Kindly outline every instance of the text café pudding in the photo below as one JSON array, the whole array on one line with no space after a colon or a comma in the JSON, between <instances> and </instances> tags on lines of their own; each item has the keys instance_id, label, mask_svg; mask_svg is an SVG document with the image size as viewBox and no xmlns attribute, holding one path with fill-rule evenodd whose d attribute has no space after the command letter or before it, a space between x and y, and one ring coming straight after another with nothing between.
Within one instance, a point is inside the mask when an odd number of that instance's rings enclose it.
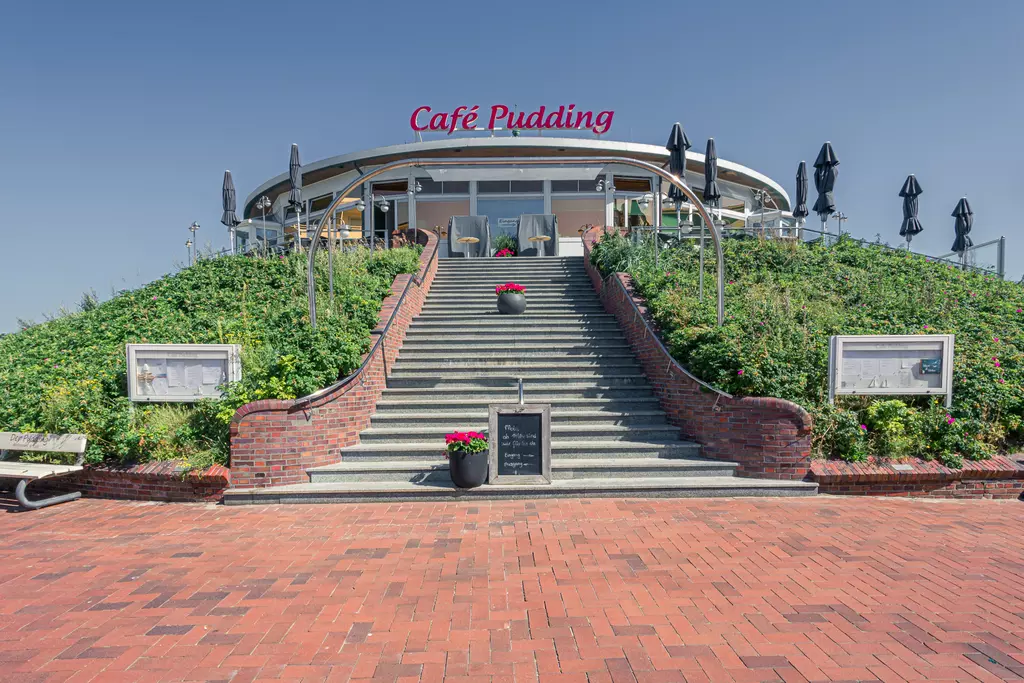
<instances>
[{"instance_id":1,"label":"text caf\u00e9 pudding","mask_svg":"<svg viewBox=\"0 0 1024 683\"><path fill-rule=\"evenodd\" d=\"M516 112L501 104L491 105L486 130L494 130L502 128L510 130L579 130L588 129L597 135L607 133L613 123L614 111L608 110L598 112L588 111L574 111L575 104L564 105L549 111L543 105L531 112ZM410 119L411 128L417 132L428 131L446 131L450 136L457 130L469 131L478 129L480 105L456 107L452 112L433 112L430 106L421 106L414 110Z\"/></svg>"}]
</instances>

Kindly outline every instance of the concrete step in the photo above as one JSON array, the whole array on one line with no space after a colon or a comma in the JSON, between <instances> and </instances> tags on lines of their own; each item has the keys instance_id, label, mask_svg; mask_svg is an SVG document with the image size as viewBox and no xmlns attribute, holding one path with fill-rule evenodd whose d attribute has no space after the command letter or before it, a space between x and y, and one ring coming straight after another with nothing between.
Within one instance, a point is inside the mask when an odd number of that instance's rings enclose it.
<instances>
[{"instance_id":1,"label":"concrete step","mask_svg":"<svg viewBox=\"0 0 1024 683\"><path fill-rule=\"evenodd\" d=\"M412 325L408 331L405 344L412 342L442 342L456 344L469 342L479 346L519 346L527 348L536 348L543 344L563 343L567 344L592 343L600 345L607 343L620 344L626 342L620 330L608 328L593 330L540 330L538 324L533 329L527 328L505 329L465 330L457 327L453 329L420 329Z\"/></svg>"},{"instance_id":2,"label":"concrete step","mask_svg":"<svg viewBox=\"0 0 1024 683\"><path fill-rule=\"evenodd\" d=\"M551 427L553 441L579 439L589 441L603 440L616 441L668 441L679 438L679 428L665 423L659 424L643 424L623 425L602 423L594 424L553 423ZM379 427L373 426L360 433L360 444L389 443L418 443L430 441L443 448L445 435L455 431L474 431L487 432L487 420L485 419L441 426L421 426L413 428L401 427Z\"/></svg>"},{"instance_id":3,"label":"concrete step","mask_svg":"<svg viewBox=\"0 0 1024 683\"><path fill-rule=\"evenodd\" d=\"M391 428L413 430L428 427L445 429L446 433L456 431L466 431L466 424L486 425L488 421L488 411L486 407L476 410L452 410L433 413L407 410L376 412L371 419L372 428ZM553 408L551 415L552 424L591 425L614 425L618 426L633 425L657 425L668 429L665 413L659 409L649 410L634 409L627 411L599 410L583 410L565 411Z\"/></svg>"},{"instance_id":4,"label":"concrete step","mask_svg":"<svg viewBox=\"0 0 1024 683\"><path fill-rule=\"evenodd\" d=\"M491 374L471 373L453 373L443 376L392 376L388 382L389 388L434 388L457 391L461 394L467 391L494 388L517 388L517 379L523 379L524 385L529 387L531 401L541 391L561 390L568 391L579 391L589 389L610 389L628 387L650 387L643 375L625 374L619 375L607 374L586 378L574 376L579 373L569 373L565 376L536 375L524 372L510 374L507 370Z\"/></svg>"},{"instance_id":5,"label":"concrete step","mask_svg":"<svg viewBox=\"0 0 1024 683\"><path fill-rule=\"evenodd\" d=\"M555 400L611 400L643 398L648 399L654 395L649 384L616 386L535 386L529 382L524 382L526 403L549 403ZM480 387L464 387L456 395L447 387L402 387L390 386L382 393L382 400L433 399L483 400L493 403L516 403L518 399L517 382L507 382L500 386Z\"/></svg>"},{"instance_id":6,"label":"concrete step","mask_svg":"<svg viewBox=\"0 0 1024 683\"><path fill-rule=\"evenodd\" d=\"M313 483L258 489L228 489L224 496L224 505L311 503L336 503L450 500L491 500L571 497L617 497L630 498L681 497L686 498L807 496L817 494L817 483L725 477L645 477L633 478L612 477L555 480L550 484L526 485L521 484L493 485L488 484L474 489L462 489L440 482L393 482Z\"/></svg>"},{"instance_id":7,"label":"concrete step","mask_svg":"<svg viewBox=\"0 0 1024 683\"><path fill-rule=\"evenodd\" d=\"M414 322L456 321L474 322L479 321L503 321L511 317L498 311L496 305L476 305L467 303L461 306L456 305L444 306L424 306L423 310L414 318ZM574 320L580 323L590 322L607 315L602 308L594 307L545 306L535 307L528 304L524 313L513 317L545 321L552 321L558 323Z\"/></svg>"},{"instance_id":8,"label":"concrete step","mask_svg":"<svg viewBox=\"0 0 1024 683\"><path fill-rule=\"evenodd\" d=\"M569 311L584 310L590 312L601 313L605 312L600 302L595 299L578 300L562 297L549 297L527 296L527 310L540 310L565 309ZM497 308L497 298L492 292L477 297L467 296L438 299L428 298L422 307L424 311L432 308L445 310L463 308L483 309L494 312Z\"/></svg>"},{"instance_id":9,"label":"concrete step","mask_svg":"<svg viewBox=\"0 0 1024 683\"><path fill-rule=\"evenodd\" d=\"M425 351L443 350L449 355L460 354L502 352L521 353L520 349L527 348L540 353L608 352L632 349L622 335L604 335L599 337L553 336L542 338L526 338L520 333L513 337L504 339L490 337L481 339L470 335L444 335L435 340L420 338L407 338L402 347L402 354L408 350Z\"/></svg>"},{"instance_id":10,"label":"concrete step","mask_svg":"<svg viewBox=\"0 0 1024 683\"><path fill-rule=\"evenodd\" d=\"M461 337L492 337L496 335L503 338L540 339L546 337L571 337L587 339L613 336L617 339L623 339L622 331L613 323L553 323L544 319L519 317L519 325L509 325L500 321L474 321L470 319L461 321L414 321L406 334L410 337L422 338L432 336L439 340L453 333Z\"/></svg>"},{"instance_id":11,"label":"concrete step","mask_svg":"<svg viewBox=\"0 0 1024 683\"><path fill-rule=\"evenodd\" d=\"M511 372L530 371L565 371L578 369L591 370L633 368L638 370L639 364L635 359L627 356L616 358L600 358L579 360L570 358L556 358L547 360L535 357L530 353L525 353L519 357L474 359L458 356L444 360L436 359L420 361L399 357L398 361L391 367L392 373L401 372L404 376L408 373L415 373L419 376L427 376L431 374L441 375L451 370L476 371L507 370Z\"/></svg>"},{"instance_id":12,"label":"concrete step","mask_svg":"<svg viewBox=\"0 0 1024 683\"><path fill-rule=\"evenodd\" d=\"M556 439L553 432L552 441L552 461L560 459L655 458L700 458L700 445L692 442L677 440L649 441L604 440ZM357 460L388 461L412 459L428 460L442 457L444 449L443 436L420 442L382 442L362 443L340 449L341 461L348 462Z\"/></svg>"},{"instance_id":13,"label":"concrete step","mask_svg":"<svg viewBox=\"0 0 1024 683\"><path fill-rule=\"evenodd\" d=\"M580 356L576 355L558 355L520 351L516 353L498 355L458 354L446 356L439 354L425 356L421 353L403 351L394 367L405 369L460 368L516 368L527 364L542 367L574 368L615 367L640 367L634 356L625 354Z\"/></svg>"},{"instance_id":14,"label":"concrete step","mask_svg":"<svg viewBox=\"0 0 1024 683\"><path fill-rule=\"evenodd\" d=\"M483 283L471 285L446 282L435 278L427 298L452 297L467 295L494 295L494 285L504 283L487 284ZM588 278L583 284L567 283L557 280L536 284L528 291L528 295L571 296L597 296Z\"/></svg>"},{"instance_id":15,"label":"concrete step","mask_svg":"<svg viewBox=\"0 0 1024 683\"><path fill-rule=\"evenodd\" d=\"M567 350L549 349L551 350L537 349L524 356L523 350L494 345L489 348L481 349L460 349L456 351L450 347L428 349L403 347L399 357L399 362L426 362L430 361L468 363L478 362L485 363L500 363L508 361L516 361L526 358L533 362L589 361L626 359L635 360L635 356L628 347L622 347L612 350L605 350L598 352L594 349Z\"/></svg>"},{"instance_id":16,"label":"concrete step","mask_svg":"<svg viewBox=\"0 0 1024 683\"><path fill-rule=\"evenodd\" d=\"M736 463L699 459L667 459L653 458L613 459L574 460L552 460L551 473L553 480L588 478L663 477L731 477L735 475ZM421 483L431 481L441 483L451 483L448 461L434 459L419 461L409 460L398 462L346 462L318 467L306 470L311 483L333 482L402 481Z\"/></svg>"},{"instance_id":17,"label":"concrete step","mask_svg":"<svg viewBox=\"0 0 1024 683\"><path fill-rule=\"evenodd\" d=\"M462 396L439 398L425 397L417 394L395 398L384 398L377 403L375 416L398 415L409 413L442 416L465 412L475 412L481 415L486 415L491 404L507 401L517 403L516 395L496 396L497 401L484 398L466 398ZM543 402L552 405L552 419L559 415L571 415L578 412L599 414L607 412L628 414L634 411L649 412L660 412L660 403L656 397L651 395L629 398L546 398Z\"/></svg>"}]
</instances>

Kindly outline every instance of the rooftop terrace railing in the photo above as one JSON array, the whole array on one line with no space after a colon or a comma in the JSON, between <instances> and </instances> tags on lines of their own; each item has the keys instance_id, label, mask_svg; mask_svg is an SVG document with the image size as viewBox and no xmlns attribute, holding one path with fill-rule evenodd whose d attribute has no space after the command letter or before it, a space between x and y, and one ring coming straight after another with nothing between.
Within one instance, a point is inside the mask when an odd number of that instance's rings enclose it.
<instances>
[{"instance_id":1,"label":"rooftop terrace railing","mask_svg":"<svg viewBox=\"0 0 1024 683\"><path fill-rule=\"evenodd\" d=\"M867 240L855 237L848 233L832 233L801 226L761 227L741 227L723 226L719 228L725 237L753 236L762 235L767 238L811 241L837 239L841 236L857 243L864 247L874 247L917 255L935 263L944 263L963 270L1005 279L1005 236L974 245L969 249L965 260L956 252L935 256L913 251L906 247L895 247L881 241L880 237L875 240ZM700 225L688 227L668 226L633 226L628 229L640 234L657 231L662 240L701 240ZM971 261L982 248L996 246L995 264L979 264ZM811 239L804 239L804 232L815 236Z\"/></svg>"}]
</instances>

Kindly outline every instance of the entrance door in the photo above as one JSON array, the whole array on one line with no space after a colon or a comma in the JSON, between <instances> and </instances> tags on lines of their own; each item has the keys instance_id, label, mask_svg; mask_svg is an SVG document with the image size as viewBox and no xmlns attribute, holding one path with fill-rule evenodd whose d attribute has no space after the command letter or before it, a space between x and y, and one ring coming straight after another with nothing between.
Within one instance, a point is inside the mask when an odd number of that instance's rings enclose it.
<instances>
[{"instance_id":1,"label":"entrance door","mask_svg":"<svg viewBox=\"0 0 1024 683\"><path fill-rule=\"evenodd\" d=\"M492 245L497 235L506 234L516 237L517 220L521 214L542 214L544 210L544 201L542 197L481 198L477 199L477 215L488 216Z\"/></svg>"}]
</instances>

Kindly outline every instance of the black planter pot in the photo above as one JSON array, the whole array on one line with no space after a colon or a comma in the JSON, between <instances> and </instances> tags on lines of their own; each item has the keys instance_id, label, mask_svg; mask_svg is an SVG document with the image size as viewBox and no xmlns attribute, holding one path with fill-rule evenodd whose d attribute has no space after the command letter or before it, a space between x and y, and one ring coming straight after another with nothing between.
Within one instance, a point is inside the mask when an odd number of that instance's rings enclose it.
<instances>
[{"instance_id":1,"label":"black planter pot","mask_svg":"<svg viewBox=\"0 0 1024 683\"><path fill-rule=\"evenodd\" d=\"M497 306L499 313L503 314L512 315L522 314L526 309L526 299L525 294L517 292L502 292L497 297Z\"/></svg>"},{"instance_id":2,"label":"black planter pot","mask_svg":"<svg viewBox=\"0 0 1024 683\"><path fill-rule=\"evenodd\" d=\"M477 453L468 453L464 451L456 451L448 453L450 475L456 486L462 488L477 488L487 481L488 474L488 452L484 451Z\"/></svg>"}]
</instances>

